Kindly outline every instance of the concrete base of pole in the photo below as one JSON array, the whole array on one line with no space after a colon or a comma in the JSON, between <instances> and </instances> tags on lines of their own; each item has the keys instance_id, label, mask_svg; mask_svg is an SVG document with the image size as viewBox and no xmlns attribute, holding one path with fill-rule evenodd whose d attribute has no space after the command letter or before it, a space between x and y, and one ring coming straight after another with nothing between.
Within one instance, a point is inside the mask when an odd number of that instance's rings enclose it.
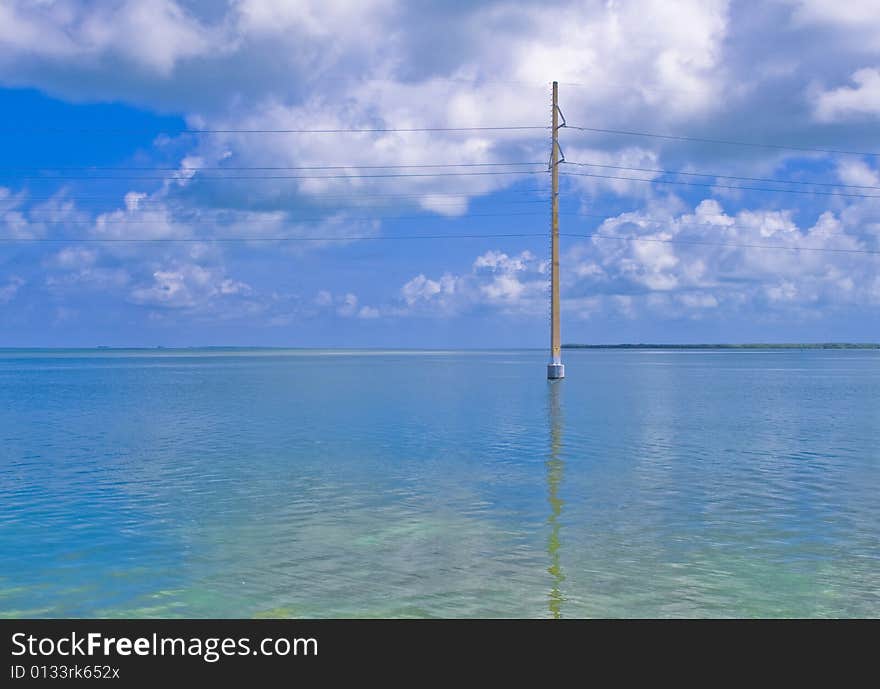
<instances>
[{"instance_id":1,"label":"concrete base of pole","mask_svg":"<svg viewBox=\"0 0 880 689\"><path fill-rule=\"evenodd\" d=\"M565 374L564 371L565 371L563 363L551 363L547 365L547 377L551 380L560 379L564 378Z\"/></svg>"}]
</instances>

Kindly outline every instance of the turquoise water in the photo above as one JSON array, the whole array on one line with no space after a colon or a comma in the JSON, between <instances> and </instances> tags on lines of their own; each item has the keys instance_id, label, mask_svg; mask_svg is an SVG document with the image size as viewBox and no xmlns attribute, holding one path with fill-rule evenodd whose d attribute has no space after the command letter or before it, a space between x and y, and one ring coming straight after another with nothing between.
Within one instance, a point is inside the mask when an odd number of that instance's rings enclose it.
<instances>
[{"instance_id":1,"label":"turquoise water","mask_svg":"<svg viewBox=\"0 0 880 689\"><path fill-rule=\"evenodd\" d=\"M184 351L21 351L0 352L0 614L7 616L491 616L879 616L880 597L880 351L568 351L566 380L548 384L543 351L456 352Z\"/></svg>"}]
</instances>

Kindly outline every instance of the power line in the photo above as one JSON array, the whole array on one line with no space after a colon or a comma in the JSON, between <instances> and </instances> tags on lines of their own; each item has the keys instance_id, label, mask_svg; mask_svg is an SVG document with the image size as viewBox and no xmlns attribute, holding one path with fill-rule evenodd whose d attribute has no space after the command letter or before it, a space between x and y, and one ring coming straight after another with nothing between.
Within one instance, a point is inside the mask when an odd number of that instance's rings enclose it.
<instances>
[{"instance_id":1,"label":"power line","mask_svg":"<svg viewBox=\"0 0 880 689\"><path fill-rule=\"evenodd\" d=\"M458 221L476 217L544 217L544 212L514 212L504 213L469 214L460 216L423 215L345 216L341 218L327 217L309 217L305 218L287 217L279 218L283 221L294 224L301 223L368 221ZM630 220L603 214L593 214L574 211L560 213L561 216L594 218L606 221L617 220L621 222L636 224L642 222L661 227L674 226L678 228L704 229L708 228L753 230L757 227L733 223L727 224L716 222L683 222L670 218L641 217ZM198 217L193 219L173 218L169 220L103 220L100 225L132 226L143 225L172 225L183 226L217 224L217 219ZM92 227L99 224L97 220L32 220L34 224L45 225L76 226ZM247 219L242 220L232 217L226 219L230 225L242 222L255 226L271 224L271 219L256 221ZM826 233L826 236L843 236L848 234L844 232ZM521 202L524 203L546 203L546 200ZM599 238L604 235L596 234ZM226 211L217 211L221 214Z\"/></svg>"},{"instance_id":2,"label":"power line","mask_svg":"<svg viewBox=\"0 0 880 689\"><path fill-rule=\"evenodd\" d=\"M483 176L539 174L545 174L546 170L517 170L511 171L415 173L362 174L356 175L300 175L288 176L284 175L236 176L201 176L196 177L182 176L62 176L39 176L29 175L15 176L15 179L21 179L45 181L72 180L92 181L99 180L105 181L112 180L120 181L131 180L201 181L208 180L268 180L301 179L317 180L324 179L358 179L371 178L442 177Z\"/></svg>"},{"instance_id":3,"label":"power line","mask_svg":"<svg viewBox=\"0 0 880 689\"><path fill-rule=\"evenodd\" d=\"M25 179L54 180L59 179L190 179L182 173L208 171L286 171L309 170L368 170L505 167L544 166L544 162L531 162L451 163L367 165L350 164L342 165L270 166L180 166L172 167L152 166L148 167L126 166L63 166L41 167L34 166L0 167L2 171L18 170L51 172L62 171L90 172L95 171L165 171L181 173L158 178L140 175L135 177L114 176L110 177L42 175L21 177ZM626 166L601 163L567 161L560 161L567 165L685 176L704 177L784 184L860 189L880 189L877 185L858 185L838 183L741 176L717 173L682 171ZM250 177L217 177L223 179L253 179Z\"/></svg>"},{"instance_id":4,"label":"power line","mask_svg":"<svg viewBox=\"0 0 880 689\"><path fill-rule=\"evenodd\" d=\"M347 215L340 217L329 216L307 217L285 216L278 219L291 223L335 222L356 221L391 221L406 220L429 221L458 221L472 218L495 217L545 217L545 212L530 211L526 212L471 213L454 216L431 214L429 209L418 215L373 215L367 216ZM216 224L218 220L210 218L199 218L187 219L173 217L169 219L120 220L100 220L96 219L84 220L42 220L30 218L34 224L63 226L128 225L189 225ZM560 216L609 218L605 215L581 213L577 211L559 212ZM249 219L238 219L229 216L229 224L244 222L251 225L271 222L271 218L259 223ZM521 202L529 204L546 203L546 200ZM219 215L229 211L217 211Z\"/></svg>"},{"instance_id":5,"label":"power line","mask_svg":"<svg viewBox=\"0 0 880 689\"><path fill-rule=\"evenodd\" d=\"M763 148L830 154L866 156L880 157L880 153L860 151L806 147L777 144L718 139L677 135L672 135L646 132L566 125L566 129L587 132L617 135L642 137L680 141Z\"/></svg>"},{"instance_id":6,"label":"power line","mask_svg":"<svg viewBox=\"0 0 880 689\"><path fill-rule=\"evenodd\" d=\"M697 240L667 239L660 238L634 237L611 235L605 235L598 233L582 234L564 233L563 236L577 238L594 238L641 242L651 242L677 244L688 244L729 248L745 248L775 250L802 251L808 251L826 253L848 253L857 254L880 255L880 251L859 249L850 249L819 247L788 246L776 245L763 245L732 243L705 242Z\"/></svg>"},{"instance_id":7,"label":"power line","mask_svg":"<svg viewBox=\"0 0 880 689\"><path fill-rule=\"evenodd\" d=\"M477 167L532 166L538 165L546 166L546 162L539 161L533 162L502 162L468 163L406 164L371 165L348 164L344 165L277 166L172 166L168 167L156 166L143 167L131 166L1 166L0 170L57 171L175 171L181 172L198 171L245 171L256 170L260 171L307 170L381 169L391 169Z\"/></svg>"},{"instance_id":8,"label":"power line","mask_svg":"<svg viewBox=\"0 0 880 689\"><path fill-rule=\"evenodd\" d=\"M606 221L615 220L625 223L636 224L641 221L653 225L664 227L668 227L672 225L681 228L703 229L708 228L753 230L760 229L753 226L744 225L735 223L725 224L718 222L689 223L678 221L672 218L656 218L648 216L630 220L628 219L623 219L618 216L611 216L600 214L576 213L572 215L601 219ZM842 232L826 233L825 236L843 236L847 234L845 230Z\"/></svg>"},{"instance_id":9,"label":"power line","mask_svg":"<svg viewBox=\"0 0 880 689\"><path fill-rule=\"evenodd\" d=\"M313 192L300 192L303 196L294 200L311 201L317 199L329 200L370 199L424 198L437 196L446 197L471 197L480 198L480 194L486 192L458 192L426 191L424 192L379 194L375 193L358 194L354 193L339 194L335 193ZM61 202L70 201L120 201L119 194L96 196L67 196L60 192L49 196L34 196L26 195L24 199L18 199L14 196L0 197L0 204L34 201L49 201L56 200ZM542 188L516 189L509 188L494 191L495 194L524 194L547 193L550 189ZM139 207L152 203L164 203L164 201L143 198L138 201Z\"/></svg>"},{"instance_id":10,"label":"power line","mask_svg":"<svg viewBox=\"0 0 880 689\"><path fill-rule=\"evenodd\" d=\"M567 161L561 161L565 164L583 167L594 167L621 170L655 173L670 175L677 175L703 177L711 177L736 180L786 184L806 185L859 189L875 189L880 190L880 186L870 185L856 185L826 182L818 182L799 180L789 180L774 178L767 178L738 176L715 173L676 171L652 168L644 168L595 163Z\"/></svg>"},{"instance_id":11,"label":"power line","mask_svg":"<svg viewBox=\"0 0 880 689\"><path fill-rule=\"evenodd\" d=\"M0 237L1 243L189 243L234 242L238 243L259 242L327 242L381 240L430 240L453 239L530 238L545 237L547 233L506 233L492 234L475 233L469 234L399 235L357 235L326 237L307 236L205 237L168 237L146 238L142 237L110 238L81 237L69 238L24 238ZM825 253L842 253L872 255L880 255L880 251L857 249L842 249L836 248L707 242L695 240L671 239L610 235L598 233L561 233L561 236L576 238L594 238L634 242L649 242L709 246L727 248L745 248L767 250L806 251Z\"/></svg>"},{"instance_id":12,"label":"power line","mask_svg":"<svg viewBox=\"0 0 880 689\"><path fill-rule=\"evenodd\" d=\"M236 214L241 213L263 214L267 215L274 214L278 215L280 219L296 221L296 217L289 216L286 211L245 211L218 210L209 212L195 211L188 211L193 214L194 218L187 218L168 212L173 216L172 222L183 224L217 222L217 219L224 220L236 220ZM98 222L97 218L90 220L57 220L51 217L43 218L33 213L28 213L27 220L37 223L68 224L84 223L89 224ZM329 212L364 209L372 207L387 205L380 203L344 205L333 205ZM101 220L105 223L124 224L150 224L166 222L158 220ZM504 202L508 206L516 205L518 206L546 204L546 199L516 200ZM432 204L430 209L424 209L425 214L437 208L447 208L454 209L459 207L459 202L453 201L448 201L440 203ZM255 222L250 217L241 219L249 223ZM389 215L382 218L393 219L400 216ZM4 221L0 210L0 224ZM105 215L121 211L108 211ZM475 217L470 212L467 217Z\"/></svg>"},{"instance_id":13,"label":"power line","mask_svg":"<svg viewBox=\"0 0 880 689\"><path fill-rule=\"evenodd\" d=\"M831 196L855 198L880 198L880 195L861 194L815 190L787 189L773 189L761 187L690 182L678 180L659 180L610 175L604 175L592 173L576 173L568 172L562 174L567 177L576 176L639 182L652 184L679 185L736 190L745 190L767 192Z\"/></svg>"},{"instance_id":14,"label":"power line","mask_svg":"<svg viewBox=\"0 0 880 689\"><path fill-rule=\"evenodd\" d=\"M23 238L0 237L0 242L16 243L163 243L244 242L319 242L342 241L382 240L458 239L545 237L545 233L502 233L500 234L457 234L411 235L370 235L325 237L307 236L299 236L213 237L197 237L175 238L168 237L146 238L141 237L129 238Z\"/></svg>"},{"instance_id":15,"label":"power line","mask_svg":"<svg viewBox=\"0 0 880 689\"><path fill-rule=\"evenodd\" d=\"M645 91L655 93L687 93L699 95L707 95L706 89L696 89L684 87L679 85L671 86L667 85L663 89L656 86L647 86L643 84L613 84L621 90L626 90ZM563 82L561 81L557 83L561 86L590 89L595 89L595 85L581 83L579 82ZM603 79L603 86L609 83Z\"/></svg>"},{"instance_id":16,"label":"power line","mask_svg":"<svg viewBox=\"0 0 880 689\"><path fill-rule=\"evenodd\" d=\"M304 218L290 217L283 218L286 222L295 223L362 221L386 221L409 220L428 221L441 220L450 221L461 220L478 217L545 217L545 212L502 212L498 213L470 213L466 215L458 216L426 215L346 216L341 218L327 217L308 217ZM95 220L56 220L36 221L37 224L48 225L81 226L108 225L160 225L173 224L182 225L211 223L216 221L179 220L173 218L169 220L104 220L99 222ZM247 220L243 220L249 224L257 224ZM565 215L578 215L573 212Z\"/></svg>"},{"instance_id":17,"label":"power line","mask_svg":"<svg viewBox=\"0 0 880 689\"><path fill-rule=\"evenodd\" d=\"M398 128L393 127L373 128L277 129L217 129L185 128L170 130L119 128L7 128L0 129L0 133L21 134L111 134L196 135L219 134L336 134L359 133L407 133L430 132L518 131L529 130L549 130L549 126L521 125L506 126L439 127L420 127Z\"/></svg>"},{"instance_id":18,"label":"power line","mask_svg":"<svg viewBox=\"0 0 880 689\"><path fill-rule=\"evenodd\" d=\"M605 221L615 221L634 224L643 223L660 226L673 226L681 228L704 229L708 228L754 230L755 226L734 223L708 222L686 222L673 218L660 218L649 216L642 216L630 219L620 217L628 212L612 216L605 214L585 213L578 211L560 213L559 215L582 218L593 218ZM525 212L523 213L500 213L478 214L470 213L460 216L419 215L411 216L345 216L340 219L331 217L299 218L286 215L278 219L288 222L318 222L339 220L346 221L355 220L359 221L382 220L394 221L399 220L459 220L475 217L539 217L544 214L540 212ZM227 220L230 224L238 222L257 223L252 219L240 219L235 217L237 213L246 211L217 210L212 212L217 218L206 217L199 211L196 218L186 218L174 217L169 220L102 220L103 225L149 225L173 223L180 225L207 224ZM85 220L42 220L29 213L28 220L37 224L48 225L71 225L90 226L98 224L97 219ZM507 204L534 205L546 203L546 199L508 201ZM357 209L364 206L334 206L334 208ZM835 236L846 235L845 231L841 233L826 233ZM266 211L266 213L279 213L284 211ZM268 217L263 222L272 222Z\"/></svg>"}]
</instances>

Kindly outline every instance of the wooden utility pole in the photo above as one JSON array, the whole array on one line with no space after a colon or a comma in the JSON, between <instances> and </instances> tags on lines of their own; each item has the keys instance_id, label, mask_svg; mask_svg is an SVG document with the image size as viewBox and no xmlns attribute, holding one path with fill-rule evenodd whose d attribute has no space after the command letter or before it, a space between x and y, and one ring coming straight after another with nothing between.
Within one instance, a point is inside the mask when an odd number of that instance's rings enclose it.
<instances>
[{"instance_id":1,"label":"wooden utility pole","mask_svg":"<svg viewBox=\"0 0 880 689\"><path fill-rule=\"evenodd\" d=\"M558 82L554 81L552 85L552 129L551 174L552 197L551 208L551 357L547 369L548 379L559 379L564 378L564 366L561 360L560 309L559 262L559 159L558 129L559 131Z\"/></svg>"}]
</instances>

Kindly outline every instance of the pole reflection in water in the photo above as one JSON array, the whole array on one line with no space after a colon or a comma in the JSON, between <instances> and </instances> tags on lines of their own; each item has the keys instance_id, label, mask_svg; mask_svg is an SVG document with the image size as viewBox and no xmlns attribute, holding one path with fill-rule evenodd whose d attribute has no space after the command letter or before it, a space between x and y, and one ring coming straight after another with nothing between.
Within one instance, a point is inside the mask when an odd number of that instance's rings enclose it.
<instances>
[{"instance_id":1,"label":"pole reflection in water","mask_svg":"<svg viewBox=\"0 0 880 689\"><path fill-rule=\"evenodd\" d=\"M563 502L558 494L563 476L564 462L560 456L562 444L563 424L560 396L563 383L559 381L548 382L548 415L550 434L550 451L546 462L547 472L548 498L551 512L548 521L550 528L547 547L550 561L548 571L552 577L552 586L548 600L550 615L556 619L560 618L564 597L561 587L565 577L562 570L560 559L560 518Z\"/></svg>"}]
</instances>

